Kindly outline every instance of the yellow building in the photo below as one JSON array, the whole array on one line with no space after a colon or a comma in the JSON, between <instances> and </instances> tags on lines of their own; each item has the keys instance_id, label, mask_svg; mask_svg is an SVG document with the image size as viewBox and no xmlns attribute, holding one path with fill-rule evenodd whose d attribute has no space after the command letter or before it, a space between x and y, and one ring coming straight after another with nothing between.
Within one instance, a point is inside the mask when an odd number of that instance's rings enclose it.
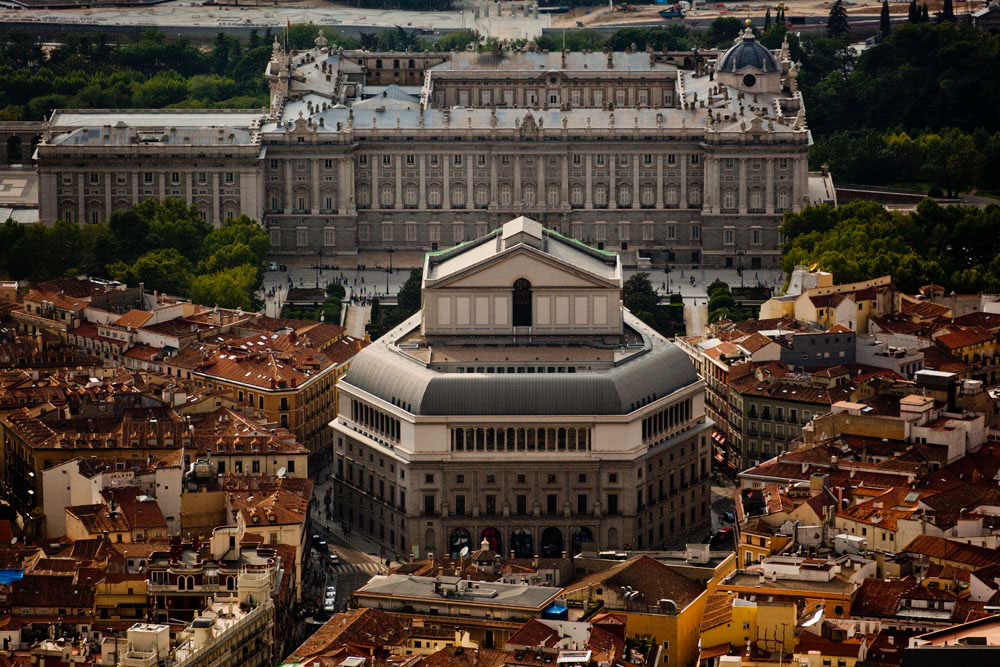
<instances>
[{"instance_id":1,"label":"yellow building","mask_svg":"<svg viewBox=\"0 0 1000 667\"><path fill-rule=\"evenodd\" d=\"M326 452L332 442L332 432L327 426L337 415L337 380L346 372L353 357L368 342L342 335L342 328L337 327L341 334L332 341L320 346L314 344L311 338L293 331L283 334L260 333L231 341L208 356L198 349L186 349L163 362L167 375L192 380L211 391L221 391L241 405L251 406L272 423L288 429L313 454Z\"/></svg>"},{"instance_id":2,"label":"yellow building","mask_svg":"<svg viewBox=\"0 0 1000 667\"><path fill-rule=\"evenodd\" d=\"M777 528L770 525L762 518L756 517L748 520L740 525L737 537L737 556L739 567L746 567L778 553L791 542L791 537L778 534Z\"/></svg>"},{"instance_id":3,"label":"yellow building","mask_svg":"<svg viewBox=\"0 0 1000 667\"><path fill-rule=\"evenodd\" d=\"M789 294L770 299L761 306L760 319L787 317L803 322L812 323L827 329L839 324L859 333L868 333L870 316L892 312L895 306L892 291L891 276L884 276L866 281L833 286L831 273L818 272L807 275L813 279L798 286L801 291L794 291L791 285Z\"/></svg>"},{"instance_id":4,"label":"yellow building","mask_svg":"<svg viewBox=\"0 0 1000 667\"><path fill-rule=\"evenodd\" d=\"M651 639L663 648L661 662L654 667L685 667L696 664L699 654L700 627L708 593L705 581L696 581L679 573L669 566L646 556L638 556L627 561L617 562L604 570L584 576L564 589L564 596L570 604L577 603L585 606L601 603L604 608L626 618L626 637L638 639Z\"/></svg>"},{"instance_id":5,"label":"yellow building","mask_svg":"<svg viewBox=\"0 0 1000 667\"><path fill-rule=\"evenodd\" d=\"M95 595L96 617L102 620L132 622L145 622L148 616L147 573L143 572L134 573L109 573L97 585Z\"/></svg>"},{"instance_id":6,"label":"yellow building","mask_svg":"<svg viewBox=\"0 0 1000 667\"><path fill-rule=\"evenodd\" d=\"M739 598L732 592L713 594L707 601L701 628L701 657L704 661L727 654L749 644L762 651L773 653L780 650L782 655L788 655L794 650L796 639L797 608L794 602L789 600L761 600L753 601Z\"/></svg>"}]
</instances>

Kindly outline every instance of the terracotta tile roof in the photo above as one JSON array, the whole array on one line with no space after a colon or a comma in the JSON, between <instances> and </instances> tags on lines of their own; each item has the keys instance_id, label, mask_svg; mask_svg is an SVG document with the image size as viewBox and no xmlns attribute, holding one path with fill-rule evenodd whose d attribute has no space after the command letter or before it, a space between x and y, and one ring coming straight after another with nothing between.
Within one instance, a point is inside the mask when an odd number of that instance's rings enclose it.
<instances>
[{"instance_id":1,"label":"terracotta tile roof","mask_svg":"<svg viewBox=\"0 0 1000 667\"><path fill-rule=\"evenodd\" d=\"M757 332L755 332L744 338L737 343L742 348L750 354L753 354L766 346L775 343L771 339Z\"/></svg>"},{"instance_id":2,"label":"terracotta tile roof","mask_svg":"<svg viewBox=\"0 0 1000 667\"><path fill-rule=\"evenodd\" d=\"M816 308L826 308L835 307L848 300L848 296L844 294L830 294L826 295L813 295L807 296Z\"/></svg>"},{"instance_id":3,"label":"terracotta tile roof","mask_svg":"<svg viewBox=\"0 0 1000 667\"><path fill-rule=\"evenodd\" d=\"M114 290L113 286L108 285L104 283L99 283L88 279L68 278L60 278L42 282L36 284L36 288L40 291L57 293L61 292L68 296L82 299L91 297L96 294L102 294Z\"/></svg>"},{"instance_id":4,"label":"terracotta tile roof","mask_svg":"<svg viewBox=\"0 0 1000 667\"><path fill-rule=\"evenodd\" d=\"M949 333L943 334L935 338L938 344L949 350L955 350L974 345L990 342L995 338L994 334L986 330L975 327L970 327L966 328L954 329Z\"/></svg>"},{"instance_id":5,"label":"terracotta tile roof","mask_svg":"<svg viewBox=\"0 0 1000 667\"><path fill-rule=\"evenodd\" d=\"M832 327L827 330L826 333L840 334L841 333L854 333L854 331L842 324L838 323Z\"/></svg>"},{"instance_id":6,"label":"terracotta tile roof","mask_svg":"<svg viewBox=\"0 0 1000 667\"><path fill-rule=\"evenodd\" d=\"M12 592L9 599L11 608L63 607L69 610L80 608L94 608L95 590L93 585L77 583L68 584L65 576L57 575L40 575L26 574L21 581L12 584Z\"/></svg>"},{"instance_id":7,"label":"terracotta tile roof","mask_svg":"<svg viewBox=\"0 0 1000 667\"><path fill-rule=\"evenodd\" d=\"M601 585L623 590L627 585L640 592L647 604L654 604L661 599L671 599L675 601L679 609L684 609L705 591L704 585L693 581L676 572L668 566L646 556L638 556L615 565L605 570L588 575L572 583L564 589L567 595L588 590L590 586Z\"/></svg>"},{"instance_id":8,"label":"terracotta tile roof","mask_svg":"<svg viewBox=\"0 0 1000 667\"><path fill-rule=\"evenodd\" d=\"M901 309L904 314L923 318L931 319L939 317L948 317L951 313L951 308L928 301L922 300L914 300L904 296L902 300Z\"/></svg>"},{"instance_id":9,"label":"terracotta tile roof","mask_svg":"<svg viewBox=\"0 0 1000 667\"><path fill-rule=\"evenodd\" d=\"M161 350L144 344L135 344L124 353L124 356L135 359L150 362L154 361L154 357L162 352Z\"/></svg>"},{"instance_id":10,"label":"terracotta tile roof","mask_svg":"<svg viewBox=\"0 0 1000 667\"><path fill-rule=\"evenodd\" d=\"M259 334L242 339L233 340L198 363L196 367L197 372L205 376L264 389L286 389L299 386L313 378L347 361L367 345L364 341L348 337L344 337L321 352L296 334Z\"/></svg>"},{"instance_id":11,"label":"terracotta tile roof","mask_svg":"<svg viewBox=\"0 0 1000 667\"><path fill-rule=\"evenodd\" d=\"M25 296L25 302L39 303L46 302L52 303L54 307L61 309L77 312L82 311L88 304L88 302L75 298L69 296L61 295L57 292L48 292L36 290L32 290Z\"/></svg>"},{"instance_id":12,"label":"terracotta tile roof","mask_svg":"<svg viewBox=\"0 0 1000 667\"><path fill-rule=\"evenodd\" d=\"M972 327L977 327L995 333L1000 332L1000 314L977 311L953 318L951 322L957 325Z\"/></svg>"},{"instance_id":13,"label":"terracotta tile roof","mask_svg":"<svg viewBox=\"0 0 1000 667\"><path fill-rule=\"evenodd\" d=\"M754 319L734 323L733 327L738 330L747 334L767 330L773 330L780 329L790 331L802 330L802 328L794 319L785 317L780 318Z\"/></svg>"},{"instance_id":14,"label":"terracotta tile roof","mask_svg":"<svg viewBox=\"0 0 1000 667\"><path fill-rule=\"evenodd\" d=\"M795 653L808 654L812 652L817 652L823 656L858 658L861 654L861 638L856 636L839 641L834 641L804 630L799 636L796 643Z\"/></svg>"},{"instance_id":15,"label":"terracotta tile roof","mask_svg":"<svg viewBox=\"0 0 1000 667\"><path fill-rule=\"evenodd\" d=\"M922 555L932 558L960 563L974 569L987 565L1000 563L1000 550L990 549L930 535L919 535L910 542L902 551Z\"/></svg>"},{"instance_id":16,"label":"terracotta tile roof","mask_svg":"<svg viewBox=\"0 0 1000 667\"><path fill-rule=\"evenodd\" d=\"M462 649L458 647L449 646L423 658L421 662L421 667L502 667L515 657L513 653L494 649Z\"/></svg>"},{"instance_id":17,"label":"terracotta tile roof","mask_svg":"<svg viewBox=\"0 0 1000 667\"><path fill-rule=\"evenodd\" d=\"M920 350L924 355L924 369L960 374L968 373L972 368L963 361L939 348L935 346L930 346Z\"/></svg>"},{"instance_id":18,"label":"terracotta tile roof","mask_svg":"<svg viewBox=\"0 0 1000 667\"><path fill-rule=\"evenodd\" d=\"M126 328L137 328L141 327L152 318L153 313L137 309L133 309L127 312L114 322L115 326Z\"/></svg>"},{"instance_id":19,"label":"terracotta tile roof","mask_svg":"<svg viewBox=\"0 0 1000 667\"><path fill-rule=\"evenodd\" d=\"M381 646L400 645L408 635L409 625L403 618L377 609L360 608L335 615L293 652L285 662L304 662L310 658L332 654L352 644L362 647L374 647L374 638L379 637Z\"/></svg>"},{"instance_id":20,"label":"terracotta tile roof","mask_svg":"<svg viewBox=\"0 0 1000 667\"><path fill-rule=\"evenodd\" d=\"M124 347L128 345L127 341L105 336L100 334L98 326L89 322L83 322L77 327L67 332L71 335L83 338L88 338L115 345L120 347Z\"/></svg>"},{"instance_id":21,"label":"terracotta tile roof","mask_svg":"<svg viewBox=\"0 0 1000 667\"><path fill-rule=\"evenodd\" d=\"M299 524L306 520L310 495L293 492L289 487L282 485L272 491L262 494L254 494L242 492L230 493L228 497L228 503L231 508L240 512L248 529L257 526Z\"/></svg>"},{"instance_id":22,"label":"terracotta tile roof","mask_svg":"<svg viewBox=\"0 0 1000 667\"><path fill-rule=\"evenodd\" d=\"M704 611L701 626L702 633L712 628L728 623L732 620L732 613L733 603L735 596L729 593L714 593L708 597Z\"/></svg>"},{"instance_id":23,"label":"terracotta tile roof","mask_svg":"<svg viewBox=\"0 0 1000 667\"><path fill-rule=\"evenodd\" d=\"M309 451L286 429L271 427L222 406L196 423L193 434L195 444L200 454L231 454L259 452L266 454L297 454Z\"/></svg>"},{"instance_id":24,"label":"terracotta tile roof","mask_svg":"<svg viewBox=\"0 0 1000 667\"><path fill-rule=\"evenodd\" d=\"M888 617L895 616L903 596L916 585L915 580L909 578L894 580L887 580L876 578L868 578L863 581L855 596L851 610L851 616L878 617Z\"/></svg>"}]
</instances>

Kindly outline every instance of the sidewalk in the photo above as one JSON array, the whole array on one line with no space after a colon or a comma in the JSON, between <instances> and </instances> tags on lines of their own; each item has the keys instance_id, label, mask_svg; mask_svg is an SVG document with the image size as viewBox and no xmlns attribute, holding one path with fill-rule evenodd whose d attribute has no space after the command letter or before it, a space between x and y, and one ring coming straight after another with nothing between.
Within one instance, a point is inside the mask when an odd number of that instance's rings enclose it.
<instances>
[{"instance_id":1,"label":"sidewalk","mask_svg":"<svg viewBox=\"0 0 1000 667\"><path fill-rule=\"evenodd\" d=\"M353 532L349 534L345 533L341 522L335 519L331 521L326 520L324 507L322 501L327 489L334 483L329 478L329 473L324 470L323 474L314 486L314 496L317 500L314 506L312 520L315 524L324 528L339 540L378 566L380 572L384 573L388 569L384 563L387 559L395 563L396 553L387 550L381 545L360 534Z\"/></svg>"}]
</instances>

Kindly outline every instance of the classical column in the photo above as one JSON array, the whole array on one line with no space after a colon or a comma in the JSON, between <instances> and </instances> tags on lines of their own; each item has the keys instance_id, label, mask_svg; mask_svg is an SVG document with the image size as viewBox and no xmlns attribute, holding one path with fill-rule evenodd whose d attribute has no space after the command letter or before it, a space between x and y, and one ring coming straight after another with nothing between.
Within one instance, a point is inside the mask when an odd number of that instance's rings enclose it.
<instances>
[{"instance_id":1,"label":"classical column","mask_svg":"<svg viewBox=\"0 0 1000 667\"><path fill-rule=\"evenodd\" d=\"M107 222L111 216L112 210L112 184L114 176L110 172L104 175L105 210L104 217L104 221Z\"/></svg>"},{"instance_id":2,"label":"classical column","mask_svg":"<svg viewBox=\"0 0 1000 667\"><path fill-rule=\"evenodd\" d=\"M802 185L800 181L800 175L799 158L792 158L792 179L793 183L792 202L792 210L797 212L801 209L802 189Z\"/></svg>"},{"instance_id":3,"label":"classical column","mask_svg":"<svg viewBox=\"0 0 1000 667\"><path fill-rule=\"evenodd\" d=\"M403 155L396 155L394 159L395 165L395 199L394 208L399 209L403 208L402 166Z\"/></svg>"},{"instance_id":4,"label":"classical column","mask_svg":"<svg viewBox=\"0 0 1000 667\"><path fill-rule=\"evenodd\" d=\"M193 172L188 172L185 177L186 199L187 204L190 206L193 201L193 179L194 177Z\"/></svg>"},{"instance_id":5,"label":"classical column","mask_svg":"<svg viewBox=\"0 0 1000 667\"><path fill-rule=\"evenodd\" d=\"M747 177L747 160L741 157L738 161L739 168L738 181L738 204L739 212L742 216L747 214L747 192L748 188Z\"/></svg>"},{"instance_id":6,"label":"classical column","mask_svg":"<svg viewBox=\"0 0 1000 667\"><path fill-rule=\"evenodd\" d=\"M585 208L589 210L593 208L593 199L592 194L593 188L592 159L592 155L588 153L586 156L585 179Z\"/></svg>"},{"instance_id":7,"label":"classical column","mask_svg":"<svg viewBox=\"0 0 1000 667\"><path fill-rule=\"evenodd\" d=\"M294 210L293 193L293 167L291 159L285 159L285 201L284 212L289 215ZM212 193L217 196L218 192ZM215 181L217 184L218 180L216 177Z\"/></svg>"},{"instance_id":8,"label":"classical column","mask_svg":"<svg viewBox=\"0 0 1000 667\"><path fill-rule=\"evenodd\" d=\"M770 215L774 214L774 191L773 187L774 173L774 162L773 158L767 158L766 164L765 187L765 209L767 214Z\"/></svg>"},{"instance_id":9,"label":"classical column","mask_svg":"<svg viewBox=\"0 0 1000 667\"><path fill-rule=\"evenodd\" d=\"M162 171L159 175L159 184L158 189L159 197L159 201L162 202L165 200L166 192L166 173Z\"/></svg>"},{"instance_id":10,"label":"classical column","mask_svg":"<svg viewBox=\"0 0 1000 667\"><path fill-rule=\"evenodd\" d=\"M609 164L608 208L613 209L617 208L617 200L616 185L615 181L617 164L617 156L613 154L608 156Z\"/></svg>"},{"instance_id":11,"label":"classical column","mask_svg":"<svg viewBox=\"0 0 1000 667\"><path fill-rule=\"evenodd\" d=\"M714 172L714 160L706 154L703 158L703 182L702 207L704 213L711 213L714 209L715 202L714 187L712 176Z\"/></svg>"},{"instance_id":12,"label":"classical column","mask_svg":"<svg viewBox=\"0 0 1000 667\"><path fill-rule=\"evenodd\" d=\"M520 209L523 205L521 178L521 157L519 153L514 156L514 167L513 165L514 174L513 195L515 207Z\"/></svg>"},{"instance_id":13,"label":"classical column","mask_svg":"<svg viewBox=\"0 0 1000 667\"><path fill-rule=\"evenodd\" d=\"M562 171L561 175L562 179L561 186L562 195L561 200L561 204L563 208L569 208L569 183L568 162L569 158L567 154L562 154Z\"/></svg>"},{"instance_id":14,"label":"classical column","mask_svg":"<svg viewBox=\"0 0 1000 667\"><path fill-rule=\"evenodd\" d=\"M473 154L466 154L465 159L467 176L466 177L466 188L467 192L466 197L466 209L474 209L474 196L473 177Z\"/></svg>"},{"instance_id":15,"label":"classical column","mask_svg":"<svg viewBox=\"0 0 1000 667\"><path fill-rule=\"evenodd\" d=\"M496 205L498 201L498 183L497 160L496 154L490 154L490 204Z\"/></svg>"},{"instance_id":16,"label":"classical column","mask_svg":"<svg viewBox=\"0 0 1000 667\"><path fill-rule=\"evenodd\" d=\"M86 223L86 219L85 196L84 192L85 188L85 174L80 173L77 175L78 185L77 189L78 193L78 218L77 222L81 224Z\"/></svg>"},{"instance_id":17,"label":"classical column","mask_svg":"<svg viewBox=\"0 0 1000 667\"><path fill-rule=\"evenodd\" d=\"M656 197L655 206L658 210L664 208L663 181L663 154L659 152L656 156Z\"/></svg>"},{"instance_id":18,"label":"classical column","mask_svg":"<svg viewBox=\"0 0 1000 667\"><path fill-rule=\"evenodd\" d=\"M212 218L211 223L215 226L219 226L221 221L220 214L220 186L221 174L218 172L212 172Z\"/></svg>"},{"instance_id":19,"label":"classical column","mask_svg":"<svg viewBox=\"0 0 1000 667\"><path fill-rule=\"evenodd\" d=\"M719 158L714 158L713 161L712 177L713 183L713 210L717 215L721 210L721 162Z\"/></svg>"},{"instance_id":20,"label":"classical column","mask_svg":"<svg viewBox=\"0 0 1000 667\"><path fill-rule=\"evenodd\" d=\"M320 168L318 159L314 158L311 161L311 188L312 192L311 201L311 210L314 215L318 214L321 207L319 182L320 184L319 171Z\"/></svg>"},{"instance_id":21,"label":"classical column","mask_svg":"<svg viewBox=\"0 0 1000 667\"><path fill-rule=\"evenodd\" d=\"M636 154L631 157L633 163L632 194L632 208L636 209L640 208L640 190L639 186L640 174L640 162L641 158L640 154Z\"/></svg>"},{"instance_id":22,"label":"classical column","mask_svg":"<svg viewBox=\"0 0 1000 667\"><path fill-rule=\"evenodd\" d=\"M688 183L687 168L690 158L688 154L681 153L678 157L680 161L680 191L679 208L688 208Z\"/></svg>"},{"instance_id":23,"label":"classical column","mask_svg":"<svg viewBox=\"0 0 1000 667\"><path fill-rule=\"evenodd\" d=\"M426 156L423 154L419 154L419 194L418 209L426 209L426 175L425 164Z\"/></svg>"},{"instance_id":24,"label":"classical column","mask_svg":"<svg viewBox=\"0 0 1000 667\"><path fill-rule=\"evenodd\" d=\"M140 173L133 173L129 177L131 183L132 197L131 197L133 206L139 204L139 183Z\"/></svg>"},{"instance_id":25,"label":"classical column","mask_svg":"<svg viewBox=\"0 0 1000 667\"><path fill-rule=\"evenodd\" d=\"M450 188L450 180L451 156L448 154L444 154L441 158L443 166L443 192L442 194L443 208L447 210L451 208L451 203L450 199L451 195Z\"/></svg>"},{"instance_id":26,"label":"classical column","mask_svg":"<svg viewBox=\"0 0 1000 667\"><path fill-rule=\"evenodd\" d=\"M547 203L545 183L544 163L545 159L544 155L539 154L535 156L536 164L536 206L544 207Z\"/></svg>"},{"instance_id":27,"label":"classical column","mask_svg":"<svg viewBox=\"0 0 1000 667\"><path fill-rule=\"evenodd\" d=\"M376 155L372 155L369 157L371 168L371 193L370 204L372 209L379 209L381 205L380 200L380 193L378 181L378 173L380 156Z\"/></svg>"}]
</instances>

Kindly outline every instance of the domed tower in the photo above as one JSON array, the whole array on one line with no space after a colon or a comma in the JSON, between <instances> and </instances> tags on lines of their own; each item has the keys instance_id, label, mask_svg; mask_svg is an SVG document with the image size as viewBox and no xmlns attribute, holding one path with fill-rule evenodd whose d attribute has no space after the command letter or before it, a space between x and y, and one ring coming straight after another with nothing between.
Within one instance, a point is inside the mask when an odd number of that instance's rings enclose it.
<instances>
[{"instance_id":1,"label":"domed tower","mask_svg":"<svg viewBox=\"0 0 1000 667\"><path fill-rule=\"evenodd\" d=\"M719 81L743 91L751 93L779 93L781 88L781 68L774 54L756 40L751 25L751 21L747 19L745 29L734 45L723 54L717 65L717 77Z\"/></svg>"}]
</instances>

